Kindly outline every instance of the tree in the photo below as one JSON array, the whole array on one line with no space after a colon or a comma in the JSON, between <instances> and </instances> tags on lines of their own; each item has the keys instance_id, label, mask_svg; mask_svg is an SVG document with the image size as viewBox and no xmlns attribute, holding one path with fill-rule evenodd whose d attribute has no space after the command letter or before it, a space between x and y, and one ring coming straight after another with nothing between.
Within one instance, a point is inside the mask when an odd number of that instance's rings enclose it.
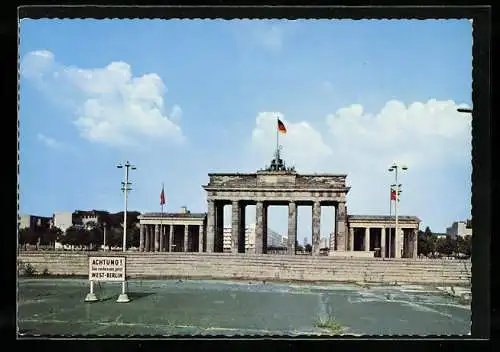
<instances>
[{"instance_id":1,"label":"tree","mask_svg":"<svg viewBox=\"0 0 500 352\"><path fill-rule=\"evenodd\" d=\"M441 254L443 254L449 256L453 254L456 250L456 244L454 240L449 236L445 237L447 238L439 238L436 244L436 251Z\"/></svg>"},{"instance_id":2,"label":"tree","mask_svg":"<svg viewBox=\"0 0 500 352\"><path fill-rule=\"evenodd\" d=\"M305 245L305 251L309 253L313 252L312 251L312 245L308 243L308 244Z\"/></svg>"},{"instance_id":3,"label":"tree","mask_svg":"<svg viewBox=\"0 0 500 352\"><path fill-rule=\"evenodd\" d=\"M460 237L457 238L457 252L465 255L468 257L472 256L471 255L471 236L465 236L464 238Z\"/></svg>"},{"instance_id":4,"label":"tree","mask_svg":"<svg viewBox=\"0 0 500 352\"><path fill-rule=\"evenodd\" d=\"M436 246L437 236L435 236L432 232L429 227L426 227L425 231L423 232L419 231L418 234L418 249L419 253L425 255L425 256L432 255L436 250Z\"/></svg>"},{"instance_id":5,"label":"tree","mask_svg":"<svg viewBox=\"0 0 500 352\"><path fill-rule=\"evenodd\" d=\"M19 230L18 234L19 238L19 244L24 246L25 251L26 250L26 246L27 244L31 244L33 245L37 243L39 235L34 231L29 228L24 228Z\"/></svg>"},{"instance_id":6,"label":"tree","mask_svg":"<svg viewBox=\"0 0 500 352\"><path fill-rule=\"evenodd\" d=\"M127 228L127 246L130 247L139 247L140 237L140 231L135 224L133 224Z\"/></svg>"},{"instance_id":7,"label":"tree","mask_svg":"<svg viewBox=\"0 0 500 352\"><path fill-rule=\"evenodd\" d=\"M123 236L123 230L120 228L114 227L110 227L108 231L107 232L107 245L109 245L109 247L122 246Z\"/></svg>"},{"instance_id":8,"label":"tree","mask_svg":"<svg viewBox=\"0 0 500 352\"><path fill-rule=\"evenodd\" d=\"M103 243L103 229L100 227L95 226L97 227L93 227L89 230L87 230L88 234L88 241L91 248L92 250L94 246L100 247Z\"/></svg>"},{"instance_id":9,"label":"tree","mask_svg":"<svg viewBox=\"0 0 500 352\"><path fill-rule=\"evenodd\" d=\"M40 244L44 245L48 245L55 246L55 242L59 240L61 238L62 234L62 230L56 227L51 227L53 228L48 228L43 230L43 232L41 232L41 235Z\"/></svg>"},{"instance_id":10,"label":"tree","mask_svg":"<svg viewBox=\"0 0 500 352\"><path fill-rule=\"evenodd\" d=\"M87 231L83 228L78 226L70 226L66 231L65 235L61 237L61 243L64 245L82 246L86 246L88 243L88 235Z\"/></svg>"}]
</instances>

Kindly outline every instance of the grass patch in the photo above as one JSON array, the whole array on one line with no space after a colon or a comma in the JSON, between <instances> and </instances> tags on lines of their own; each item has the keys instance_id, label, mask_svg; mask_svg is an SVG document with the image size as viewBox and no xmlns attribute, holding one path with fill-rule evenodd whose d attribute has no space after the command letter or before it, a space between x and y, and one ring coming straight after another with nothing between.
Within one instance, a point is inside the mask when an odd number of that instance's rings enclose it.
<instances>
[{"instance_id":1,"label":"grass patch","mask_svg":"<svg viewBox=\"0 0 500 352\"><path fill-rule=\"evenodd\" d=\"M319 319L315 322L314 326L318 328L326 329L327 330L331 333L335 335L339 335L339 334L343 333L344 329L342 325L335 318L331 317L330 317L326 319Z\"/></svg>"},{"instance_id":2,"label":"grass patch","mask_svg":"<svg viewBox=\"0 0 500 352\"><path fill-rule=\"evenodd\" d=\"M24 264L23 273L26 276L31 277L36 275L37 274L37 270L29 263L25 263L27 264Z\"/></svg>"}]
</instances>

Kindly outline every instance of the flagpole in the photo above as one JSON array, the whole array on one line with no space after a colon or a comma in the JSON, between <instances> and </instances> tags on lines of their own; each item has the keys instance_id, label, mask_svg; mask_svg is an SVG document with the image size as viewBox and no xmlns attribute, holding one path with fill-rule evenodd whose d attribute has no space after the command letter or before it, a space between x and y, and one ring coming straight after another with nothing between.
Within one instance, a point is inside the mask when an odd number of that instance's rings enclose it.
<instances>
[{"instance_id":1,"label":"flagpole","mask_svg":"<svg viewBox=\"0 0 500 352\"><path fill-rule=\"evenodd\" d=\"M390 190L390 207L389 220L391 223L392 211L392 201L393 203L392 196L393 189L391 185ZM391 229L389 226L389 235L388 233L389 241L389 245L391 242ZM391 252L389 247L389 249L389 257L390 259L390 254ZM384 245L385 247L385 244Z\"/></svg>"},{"instance_id":2,"label":"flagpole","mask_svg":"<svg viewBox=\"0 0 500 352\"><path fill-rule=\"evenodd\" d=\"M279 155L279 128L278 124L279 118L280 117L276 116L277 120L276 131L276 163L278 163Z\"/></svg>"}]
</instances>

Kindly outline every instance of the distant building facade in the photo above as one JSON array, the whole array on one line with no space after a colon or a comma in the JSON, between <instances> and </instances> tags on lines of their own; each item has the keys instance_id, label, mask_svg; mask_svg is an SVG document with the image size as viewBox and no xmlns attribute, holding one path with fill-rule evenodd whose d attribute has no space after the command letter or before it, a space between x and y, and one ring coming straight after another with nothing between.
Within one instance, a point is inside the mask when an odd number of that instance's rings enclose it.
<instances>
[{"instance_id":1,"label":"distant building facade","mask_svg":"<svg viewBox=\"0 0 500 352\"><path fill-rule=\"evenodd\" d=\"M51 217L47 217L31 215L22 215L24 216L20 216L19 229L25 229L36 230L45 228L49 229L52 225L52 219Z\"/></svg>"},{"instance_id":2,"label":"distant building facade","mask_svg":"<svg viewBox=\"0 0 500 352\"><path fill-rule=\"evenodd\" d=\"M335 248L335 233L332 232L329 237L329 241L330 243L329 248Z\"/></svg>"},{"instance_id":3,"label":"distant building facade","mask_svg":"<svg viewBox=\"0 0 500 352\"><path fill-rule=\"evenodd\" d=\"M286 247L288 239L284 236L279 235L278 233L268 228L268 232L267 245L270 247ZM245 251L252 252L255 248L255 224L251 224L245 227ZM232 227L224 227L223 244L223 251L229 253L231 252L232 244L231 238L232 234Z\"/></svg>"},{"instance_id":4,"label":"distant building facade","mask_svg":"<svg viewBox=\"0 0 500 352\"><path fill-rule=\"evenodd\" d=\"M320 249L329 248L328 243L329 242L326 237L322 237L320 240Z\"/></svg>"},{"instance_id":5,"label":"distant building facade","mask_svg":"<svg viewBox=\"0 0 500 352\"><path fill-rule=\"evenodd\" d=\"M472 229L471 222L469 221L458 221L453 223L450 227L448 227L446 231L447 235L451 237L452 239L456 239L457 237L461 237L463 238L467 236L472 236Z\"/></svg>"},{"instance_id":6,"label":"distant building facade","mask_svg":"<svg viewBox=\"0 0 500 352\"><path fill-rule=\"evenodd\" d=\"M64 232L70 227L74 225L74 217L73 212L57 212L59 213L54 213L53 218L53 226L58 228Z\"/></svg>"}]
</instances>

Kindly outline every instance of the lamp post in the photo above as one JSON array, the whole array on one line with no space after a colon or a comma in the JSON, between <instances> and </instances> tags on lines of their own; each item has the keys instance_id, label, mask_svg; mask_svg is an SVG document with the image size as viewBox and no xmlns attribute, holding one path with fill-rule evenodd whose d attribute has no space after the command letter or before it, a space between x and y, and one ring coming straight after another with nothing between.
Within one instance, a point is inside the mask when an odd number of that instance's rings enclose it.
<instances>
[{"instance_id":1,"label":"lamp post","mask_svg":"<svg viewBox=\"0 0 500 352\"><path fill-rule=\"evenodd\" d=\"M129 181L129 169L136 170L135 166L130 164L128 160L124 165L120 164L116 167L120 169L123 168L125 169L125 179L122 183L122 187L121 189L124 193L124 209L123 232L123 241L122 245L124 254L126 251L126 242L127 222L127 218L128 192L133 189L129 187L131 184ZM130 301L126 292L126 276L122 283L122 292L119 296L117 302L121 303L125 303Z\"/></svg>"},{"instance_id":2,"label":"lamp post","mask_svg":"<svg viewBox=\"0 0 500 352\"><path fill-rule=\"evenodd\" d=\"M407 166L401 165L395 163L387 170L390 172L394 171L395 175L395 185L394 183L395 189L395 225L395 257L400 257L401 253L399 246L399 242L400 238L398 228L398 209L399 195L401 191L401 184L398 184L398 170L406 171L408 169Z\"/></svg>"},{"instance_id":3,"label":"lamp post","mask_svg":"<svg viewBox=\"0 0 500 352\"><path fill-rule=\"evenodd\" d=\"M468 113L472 114L472 109L466 108L457 108L457 111L463 113Z\"/></svg>"},{"instance_id":4,"label":"lamp post","mask_svg":"<svg viewBox=\"0 0 500 352\"><path fill-rule=\"evenodd\" d=\"M106 232L107 228L106 230L107 223L105 222L104 221L102 225L103 227L103 248L104 246L103 250L106 251Z\"/></svg>"}]
</instances>

